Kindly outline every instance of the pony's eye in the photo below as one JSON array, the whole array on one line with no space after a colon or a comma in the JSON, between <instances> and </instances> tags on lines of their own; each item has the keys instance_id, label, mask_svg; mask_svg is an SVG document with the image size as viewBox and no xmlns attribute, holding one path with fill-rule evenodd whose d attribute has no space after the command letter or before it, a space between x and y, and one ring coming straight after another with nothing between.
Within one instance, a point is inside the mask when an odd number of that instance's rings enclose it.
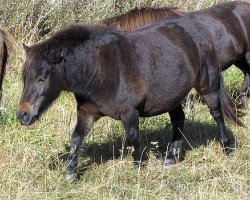
<instances>
[{"instance_id":1,"label":"pony's eye","mask_svg":"<svg viewBox=\"0 0 250 200\"><path fill-rule=\"evenodd\" d=\"M39 78L38 81L38 83L45 82L46 79L42 78Z\"/></svg>"}]
</instances>

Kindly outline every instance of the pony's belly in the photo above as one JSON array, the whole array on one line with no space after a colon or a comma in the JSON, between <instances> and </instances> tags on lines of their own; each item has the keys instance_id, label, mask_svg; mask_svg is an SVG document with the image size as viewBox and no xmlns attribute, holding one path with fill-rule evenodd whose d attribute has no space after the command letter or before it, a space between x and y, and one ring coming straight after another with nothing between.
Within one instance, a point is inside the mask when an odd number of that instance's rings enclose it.
<instances>
[{"instance_id":1,"label":"pony's belly","mask_svg":"<svg viewBox=\"0 0 250 200\"><path fill-rule=\"evenodd\" d=\"M146 98L145 99L144 104L140 106L140 108L139 112L141 116L146 116L144 117L157 115L168 112L176 108L187 95L194 86L196 81L196 77L195 74L190 72L185 75L181 74L181 72L176 74L179 76L175 76L170 72L165 76L169 78L156 79L157 81L151 85L150 89Z\"/></svg>"},{"instance_id":2,"label":"pony's belly","mask_svg":"<svg viewBox=\"0 0 250 200\"><path fill-rule=\"evenodd\" d=\"M147 101L146 102L144 106L140 110L139 108L139 112L140 116L145 117L149 117L154 116L168 112L172 110L179 105L184 97L183 98L173 99L151 99Z\"/></svg>"}]
</instances>

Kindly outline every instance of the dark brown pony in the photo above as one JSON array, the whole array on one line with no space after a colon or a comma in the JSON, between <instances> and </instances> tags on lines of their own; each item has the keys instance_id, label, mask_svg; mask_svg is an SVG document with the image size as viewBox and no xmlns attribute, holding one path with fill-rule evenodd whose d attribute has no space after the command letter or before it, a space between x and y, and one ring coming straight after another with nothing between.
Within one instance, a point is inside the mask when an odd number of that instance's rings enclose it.
<instances>
[{"instance_id":1,"label":"dark brown pony","mask_svg":"<svg viewBox=\"0 0 250 200\"><path fill-rule=\"evenodd\" d=\"M174 7L158 8L152 8L134 9L123 15L107 19L100 21L100 25L111 26L124 31L133 31L163 18L167 17L184 15L199 20L210 33L214 42L216 51L219 55L218 57L220 66L223 71L229 68L233 64L241 70L244 74L244 80L240 90L241 97L246 106L250 107L250 98L246 98L250 96L250 67L245 56L250 56L250 54L246 52L248 44L249 35L244 35L243 33L248 31L248 26L245 25L248 19L242 19L246 16L235 8L238 3L243 5L243 2L234 3L230 3L226 6L220 5L216 7L205 9L205 10L188 13L181 11ZM236 13L232 15L225 15L227 11ZM249 5L246 2L246 13ZM241 14L245 16L242 18Z\"/></svg>"},{"instance_id":2,"label":"dark brown pony","mask_svg":"<svg viewBox=\"0 0 250 200\"><path fill-rule=\"evenodd\" d=\"M134 31L152 23L163 18L171 16L178 16L182 15L182 12L180 11L175 7L155 8L145 7L147 8L140 8L142 9L137 8L133 9L126 13L122 15L102 20L98 22L99 25L106 26L111 26L118 29L118 30L125 31Z\"/></svg>"},{"instance_id":3,"label":"dark brown pony","mask_svg":"<svg viewBox=\"0 0 250 200\"><path fill-rule=\"evenodd\" d=\"M181 105L181 101L193 87L201 94L209 108L211 114L217 123L223 146L227 151L231 142L225 127L223 113L230 119L241 125L235 105L225 90L220 72L216 54L211 36L200 22L194 19L184 16L164 19L157 22L152 25L134 32L122 32L101 27L89 27L81 25L73 25L57 33L43 42L30 47L24 46L26 57L23 70L24 89L17 110L17 115L21 124L28 125L33 124L60 94L64 90L74 93L77 101L77 123L73 133L70 148L71 152L68 158L67 174L70 179L75 179L79 152L84 138L98 119L104 116L109 116L122 122L126 132L128 145L134 146L134 154L135 166L139 166L141 155L141 151L139 139L139 117L148 117L168 112L173 126L173 137L166 156L165 165L174 164L181 149L183 128L185 116ZM235 3L239 10L248 9L249 5L244 3L240 4ZM223 5L231 8L231 3ZM224 15L232 15L228 10Z\"/></svg>"},{"instance_id":4,"label":"dark brown pony","mask_svg":"<svg viewBox=\"0 0 250 200\"><path fill-rule=\"evenodd\" d=\"M4 30L0 29L0 99L1 101L2 91L2 86L5 73L6 69L6 66L8 58L8 53L12 48L12 43L10 37L8 37L8 36Z\"/></svg>"}]
</instances>

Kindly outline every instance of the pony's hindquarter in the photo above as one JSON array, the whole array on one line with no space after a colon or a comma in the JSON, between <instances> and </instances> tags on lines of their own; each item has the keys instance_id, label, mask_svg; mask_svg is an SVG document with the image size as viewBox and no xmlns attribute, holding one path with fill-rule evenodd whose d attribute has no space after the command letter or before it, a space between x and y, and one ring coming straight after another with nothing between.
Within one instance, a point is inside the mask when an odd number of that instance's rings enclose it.
<instances>
[{"instance_id":1,"label":"pony's hindquarter","mask_svg":"<svg viewBox=\"0 0 250 200\"><path fill-rule=\"evenodd\" d=\"M0 29L0 99L1 101L2 91L2 87L5 74L6 70L6 68L8 57L9 52L12 48L12 43L10 38L4 30Z\"/></svg>"}]
</instances>

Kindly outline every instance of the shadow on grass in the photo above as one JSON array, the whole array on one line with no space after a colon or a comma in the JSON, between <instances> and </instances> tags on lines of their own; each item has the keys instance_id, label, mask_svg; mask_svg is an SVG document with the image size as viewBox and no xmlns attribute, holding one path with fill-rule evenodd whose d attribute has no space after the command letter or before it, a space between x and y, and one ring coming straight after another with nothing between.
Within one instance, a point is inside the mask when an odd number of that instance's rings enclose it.
<instances>
[{"instance_id":1,"label":"shadow on grass","mask_svg":"<svg viewBox=\"0 0 250 200\"><path fill-rule=\"evenodd\" d=\"M114 135L114 137L108 140L103 143L97 143L91 142L86 144L81 155L78 170L81 175L88 167L94 163L99 164L104 163L113 159L116 159L127 155L126 147L124 149L124 136L120 136ZM185 158L185 152L202 145L203 146L207 146L208 142L213 140L220 141L217 126L206 123L192 122L186 121L185 129L184 132L183 155ZM141 145L144 150L144 156L146 159L150 150L158 159L163 159L165 155L167 148L168 144L171 140L172 136L172 128L169 124L165 129L157 130L144 130L140 131ZM56 157L60 159L51 158L49 166L51 170L58 168L58 160L66 161L67 155L68 157L69 148L67 145L65 152L59 153ZM232 142L232 149L235 144L235 139L231 131L227 130L231 138Z\"/></svg>"}]
</instances>

